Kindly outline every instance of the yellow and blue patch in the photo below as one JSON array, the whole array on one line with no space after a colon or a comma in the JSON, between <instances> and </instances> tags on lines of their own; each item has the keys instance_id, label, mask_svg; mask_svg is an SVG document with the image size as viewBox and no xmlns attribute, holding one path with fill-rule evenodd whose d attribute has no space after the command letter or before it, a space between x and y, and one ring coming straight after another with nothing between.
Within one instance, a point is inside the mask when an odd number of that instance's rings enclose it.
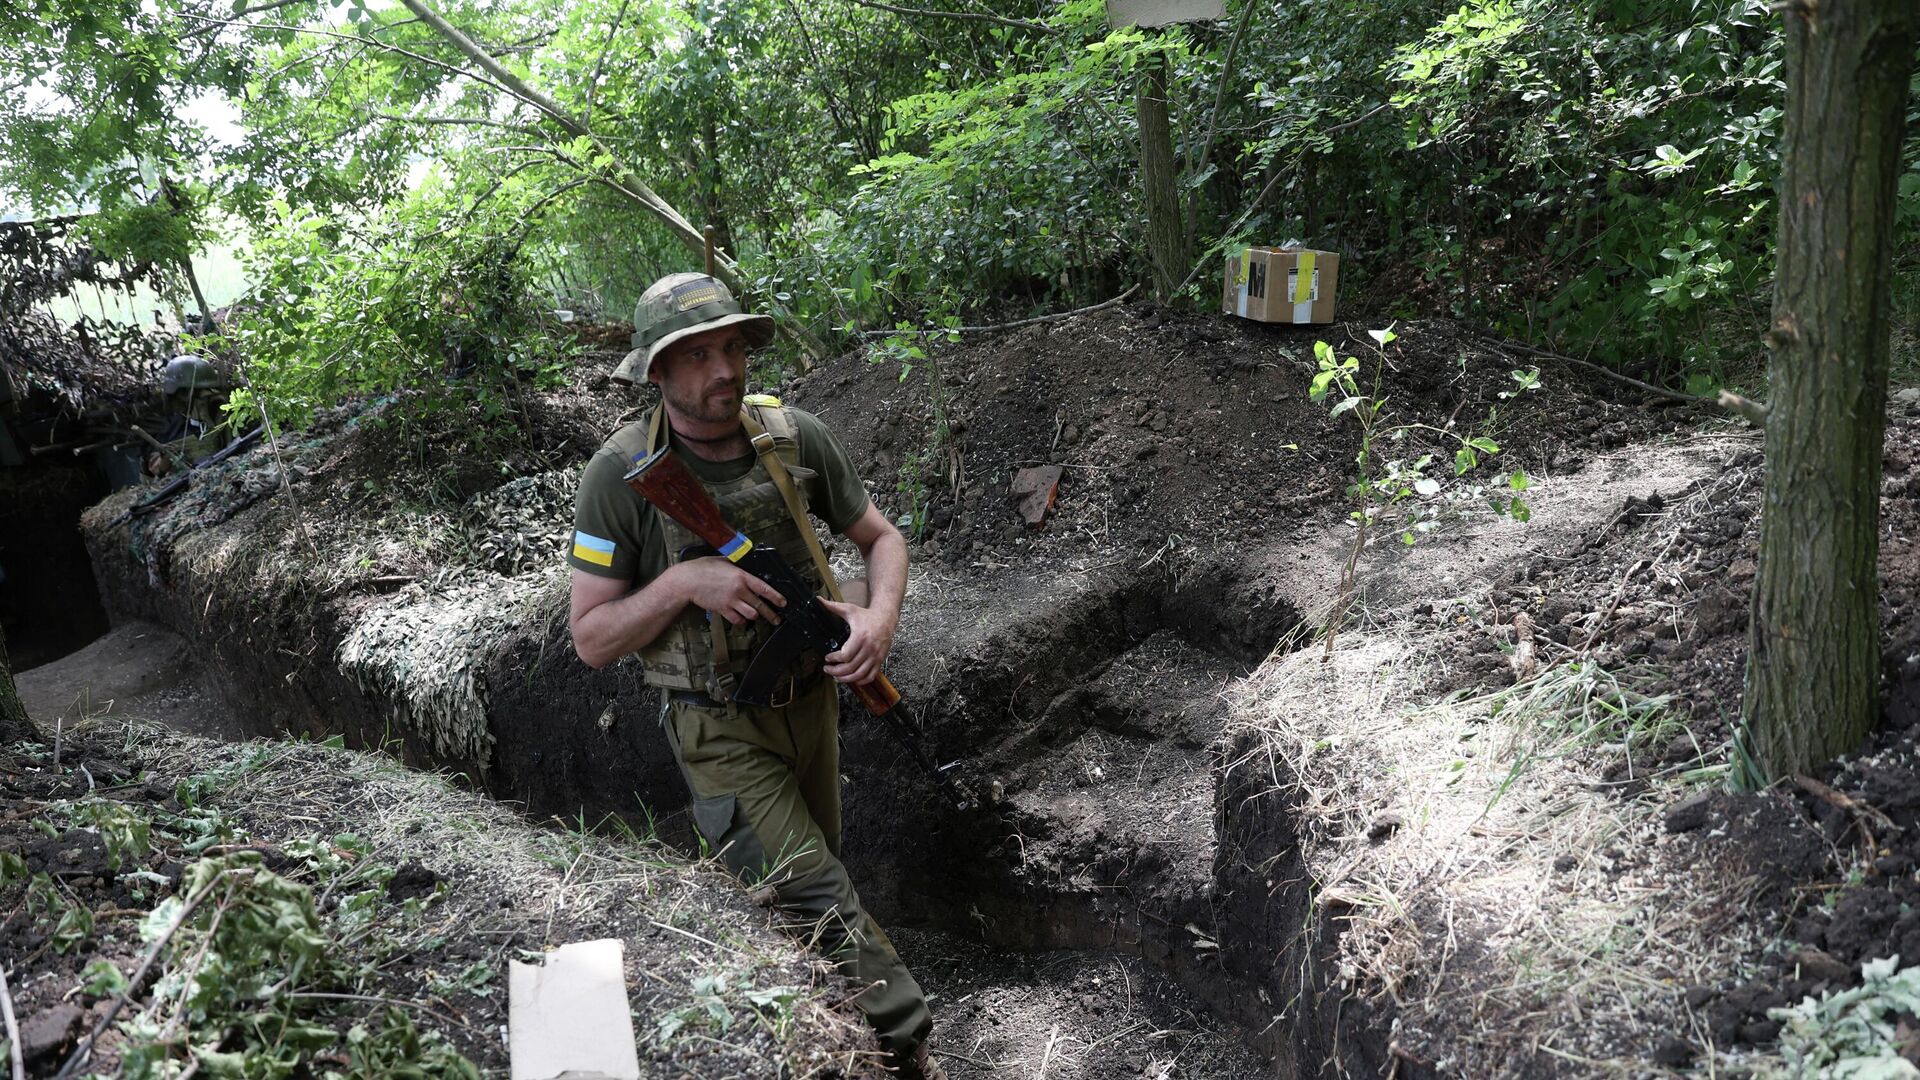
<instances>
[{"instance_id":1,"label":"yellow and blue patch","mask_svg":"<svg viewBox=\"0 0 1920 1080\"><path fill-rule=\"evenodd\" d=\"M576 529L574 536L572 551L573 557L582 561L606 567L611 567L616 546L614 542Z\"/></svg>"}]
</instances>

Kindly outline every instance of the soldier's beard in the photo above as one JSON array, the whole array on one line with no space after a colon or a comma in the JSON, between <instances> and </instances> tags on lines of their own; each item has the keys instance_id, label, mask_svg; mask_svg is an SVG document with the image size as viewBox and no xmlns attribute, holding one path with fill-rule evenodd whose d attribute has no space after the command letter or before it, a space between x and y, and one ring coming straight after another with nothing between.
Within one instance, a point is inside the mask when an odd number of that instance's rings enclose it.
<instances>
[{"instance_id":1,"label":"soldier's beard","mask_svg":"<svg viewBox=\"0 0 1920 1080\"><path fill-rule=\"evenodd\" d=\"M712 384L696 394L669 393L665 395L675 411L689 419L704 423L723 423L738 416L742 383L732 380L723 381Z\"/></svg>"}]
</instances>

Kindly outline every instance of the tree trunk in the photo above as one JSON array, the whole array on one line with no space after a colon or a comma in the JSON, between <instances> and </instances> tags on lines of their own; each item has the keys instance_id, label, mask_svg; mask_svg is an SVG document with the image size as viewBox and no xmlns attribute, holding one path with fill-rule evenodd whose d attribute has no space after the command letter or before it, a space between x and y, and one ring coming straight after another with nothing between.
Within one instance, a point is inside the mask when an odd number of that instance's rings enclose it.
<instances>
[{"instance_id":1,"label":"tree trunk","mask_svg":"<svg viewBox=\"0 0 1920 1080\"><path fill-rule=\"evenodd\" d=\"M0 745L23 741L42 741L19 699L14 683L6 649L4 628L0 628Z\"/></svg>"},{"instance_id":2,"label":"tree trunk","mask_svg":"<svg viewBox=\"0 0 1920 1080\"><path fill-rule=\"evenodd\" d=\"M1889 348L1890 256L1915 27L1913 0L1821 0L1817 8L1803 1L1786 11L1788 103L1784 134L1770 376L1771 411L1766 420L1767 473L1742 714L1752 756L1767 780L1789 776L1852 750L1878 721L1880 641L1877 605L1877 524Z\"/></svg>"},{"instance_id":3,"label":"tree trunk","mask_svg":"<svg viewBox=\"0 0 1920 1080\"><path fill-rule=\"evenodd\" d=\"M1141 169L1148 234L1148 245L1155 297L1162 302L1170 302L1189 266L1189 260L1170 128L1166 82L1167 59L1157 55L1146 58L1137 93L1137 111L1141 149Z\"/></svg>"}]
</instances>

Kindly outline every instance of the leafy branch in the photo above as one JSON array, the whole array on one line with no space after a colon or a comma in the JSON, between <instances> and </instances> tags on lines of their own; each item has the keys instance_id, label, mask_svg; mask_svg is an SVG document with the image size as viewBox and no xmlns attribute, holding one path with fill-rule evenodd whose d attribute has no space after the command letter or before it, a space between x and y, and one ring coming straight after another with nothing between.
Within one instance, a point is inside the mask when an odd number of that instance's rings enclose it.
<instances>
[{"instance_id":1,"label":"leafy branch","mask_svg":"<svg viewBox=\"0 0 1920 1080\"><path fill-rule=\"evenodd\" d=\"M1452 428L1396 419L1387 409L1389 399L1380 394L1381 373L1386 361L1386 347L1398 337L1391 328L1368 332L1373 344L1374 363L1370 387L1361 387L1362 361L1355 356L1340 358L1325 340L1314 344L1318 370L1308 386L1311 401L1329 403L1328 418L1350 417L1360 430L1354 481L1347 490L1357 507L1348 515L1356 524L1355 540L1341 566L1336 602L1329 614L1325 634L1325 658L1331 660L1335 638L1357 592L1359 562L1377 527L1386 524L1389 513L1402 511L1392 525L1403 545L1412 546L1419 536L1437 527L1450 501L1483 499L1497 513L1525 522L1532 512L1519 495L1531 486L1524 472L1517 469L1496 477L1491 488L1471 484L1455 488L1445 498L1446 484L1430 472L1437 456L1429 451L1409 460L1403 457L1384 458L1382 446L1406 442L1415 432L1432 434L1453 448L1452 477L1459 478L1479 467L1483 458L1500 454L1500 446L1485 435L1465 435ZM1511 373L1517 388L1501 393L1503 399L1535 390L1540 386L1538 370Z\"/></svg>"}]
</instances>

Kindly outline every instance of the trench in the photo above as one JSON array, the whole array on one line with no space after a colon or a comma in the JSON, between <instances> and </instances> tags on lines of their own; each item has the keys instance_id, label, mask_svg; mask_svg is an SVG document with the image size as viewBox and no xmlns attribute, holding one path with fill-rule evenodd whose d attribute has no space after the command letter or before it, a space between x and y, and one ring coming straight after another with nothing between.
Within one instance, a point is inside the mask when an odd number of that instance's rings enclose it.
<instances>
[{"instance_id":1,"label":"trench","mask_svg":"<svg viewBox=\"0 0 1920 1080\"><path fill-rule=\"evenodd\" d=\"M79 529L80 514L112 490L111 476L125 471L124 463L102 451L76 455L65 444L73 425L56 417L36 423L16 421L20 434L0 433L11 453L0 453L0 554L0 620L11 665L17 672L37 667L83 648L106 632L108 621Z\"/></svg>"},{"instance_id":2,"label":"trench","mask_svg":"<svg viewBox=\"0 0 1920 1080\"><path fill-rule=\"evenodd\" d=\"M1312 911L1289 824L1292 805L1273 777L1236 775L1226 690L1267 656L1301 620L1295 605L1222 563L1183 573L1106 580L1062 602L1051 599L947 668L920 717L929 743L989 806L956 810L886 735L856 722L846 732L846 857L857 884L932 993L948 1067L955 1077L1026 1074L1042 1066L1058 1076L1318 1076L1342 1040L1385 1047L1384 1028L1362 1009L1342 1016L1305 925ZM1344 1063L1372 1056L1361 1046Z\"/></svg>"}]
</instances>

